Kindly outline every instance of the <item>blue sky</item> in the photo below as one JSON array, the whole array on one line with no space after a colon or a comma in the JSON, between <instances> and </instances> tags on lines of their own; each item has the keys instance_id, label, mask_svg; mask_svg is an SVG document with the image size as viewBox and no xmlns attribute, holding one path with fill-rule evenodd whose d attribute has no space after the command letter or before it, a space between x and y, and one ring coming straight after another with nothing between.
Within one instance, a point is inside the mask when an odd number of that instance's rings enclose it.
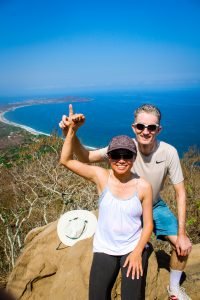
<instances>
[{"instance_id":1,"label":"blue sky","mask_svg":"<svg viewBox=\"0 0 200 300\"><path fill-rule=\"evenodd\" d=\"M200 4L199 0L169 0L165 1L149 0L94 1L86 0L73 1L63 0L0 0L0 95L37 95L66 93L73 91L128 88L142 89L149 88L195 87L200 86Z\"/></svg>"}]
</instances>

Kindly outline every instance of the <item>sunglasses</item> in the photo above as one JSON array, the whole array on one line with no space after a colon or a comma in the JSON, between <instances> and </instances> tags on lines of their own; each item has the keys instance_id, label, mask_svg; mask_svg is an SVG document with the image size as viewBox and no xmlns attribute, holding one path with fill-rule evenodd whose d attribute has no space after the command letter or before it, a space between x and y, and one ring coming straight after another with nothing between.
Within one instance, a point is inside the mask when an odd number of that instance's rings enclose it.
<instances>
[{"instance_id":1,"label":"sunglasses","mask_svg":"<svg viewBox=\"0 0 200 300\"><path fill-rule=\"evenodd\" d=\"M134 159L132 158L136 156L135 155L134 153L130 151L131 152L123 152L125 153L117 152L111 152L109 153L109 157L113 160L121 160L121 159L125 160L129 160Z\"/></svg>"},{"instance_id":2,"label":"sunglasses","mask_svg":"<svg viewBox=\"0 0 200 300\"><path fill-rule=\"evenodd\" d=\"M156 131L157 128L159 128L159 124L153 124L147 125L140 123L134 123L133 126L137 129L141 131L143 131L146 127L148 130L149 131Z\"/></svg>"}]
</instances>

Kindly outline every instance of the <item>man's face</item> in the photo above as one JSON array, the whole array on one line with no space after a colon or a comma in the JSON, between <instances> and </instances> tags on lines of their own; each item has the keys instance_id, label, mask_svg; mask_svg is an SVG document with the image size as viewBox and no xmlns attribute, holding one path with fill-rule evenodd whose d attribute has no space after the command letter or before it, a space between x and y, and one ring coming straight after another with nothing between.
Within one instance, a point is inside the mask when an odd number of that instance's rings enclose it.
<instances>
[{"instance_id":1,"label":"man's face","mask_svg":"<svg viewBox=\"0 0 200 300\"><path fill-rule=\"evenodd\" d=\"M157 134L160 132L161 128L160 126L157 126L155 130L150 130L147 128L142 129L144 130L139 130L134 124L143 124L146 126L149 125L154 125L158 124L158 119L156 115L149 113L143 112L139 114L138 115L134 123L132 126L132 128L136 136L136 138L139 144L146 145L151 145L155 143Z\"/></svg>"}]
</instances>

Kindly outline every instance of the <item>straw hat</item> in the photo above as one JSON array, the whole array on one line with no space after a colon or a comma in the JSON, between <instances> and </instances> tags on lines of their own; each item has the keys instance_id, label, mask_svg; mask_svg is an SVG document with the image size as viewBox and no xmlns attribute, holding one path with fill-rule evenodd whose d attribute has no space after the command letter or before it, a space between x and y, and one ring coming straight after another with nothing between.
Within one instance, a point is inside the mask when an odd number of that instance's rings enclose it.
<instances>
[{"instance_id":1,"label":"straw hat","mask_svg":"<svg viewBox=\"0 0 200 300\"><path fill-rule=\"evenodd\" d=\"M59 238L64 245L71 246L75 244L77 242L84 239L91 237L95 232L97 224L97 219L95 215L91 212L86 210L71 210L73 211L69 211L62 215L58 221L57 228L57 233L59 237Z\"/></svg>"}]
</instances>

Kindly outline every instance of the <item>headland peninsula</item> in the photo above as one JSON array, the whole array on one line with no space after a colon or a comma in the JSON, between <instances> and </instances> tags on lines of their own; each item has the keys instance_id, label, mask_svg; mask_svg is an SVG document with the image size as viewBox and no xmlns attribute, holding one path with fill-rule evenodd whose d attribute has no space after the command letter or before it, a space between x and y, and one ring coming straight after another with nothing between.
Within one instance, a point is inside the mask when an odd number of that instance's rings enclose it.
<instances>
[{"instance_id":1,"label":"headland peninsula","mask_svg":"<svg viewBox=\"0 0 200 300\"><path fill-rule=\"evenodd\" d=\"M33 98L22 101L12 103L0 104L0 149L4 149L10 146L15 146L23 143L23 142L31 137L41 135L49 135L42 132L37 131L30 127L10 121L5 117L5 113L9 111L17 109L22 107L29 106L44 104L59 103L65 103L67 104L77 102L86 102L91 101L94 99L85 97L71 96L67 96L60 98L47 98L43 97L37 98Z\"/></svg>"},{"instance_id":2,"label":"headland peninsula","mask_svg":"<svg viewBox=\"0 0 200 300\"><path fill-rule=\"evenodd\" d=\"M44 133L36 131L30 127L15 123L10 121L5 118L5 113L11 110L15 110L15 109L27 106L38 105L42 104L61 103L86 102L91 101L94 99L84 97L70 96L65 96L67 97L57 98L46 98L30 99L26 99L28 100L13 103L9 103L0 105L0 122L2 122L6 124L15 126L20 127L28 131L32 134L36 135L40 134L44 134Z\"/></svg>"}]
</instances>

